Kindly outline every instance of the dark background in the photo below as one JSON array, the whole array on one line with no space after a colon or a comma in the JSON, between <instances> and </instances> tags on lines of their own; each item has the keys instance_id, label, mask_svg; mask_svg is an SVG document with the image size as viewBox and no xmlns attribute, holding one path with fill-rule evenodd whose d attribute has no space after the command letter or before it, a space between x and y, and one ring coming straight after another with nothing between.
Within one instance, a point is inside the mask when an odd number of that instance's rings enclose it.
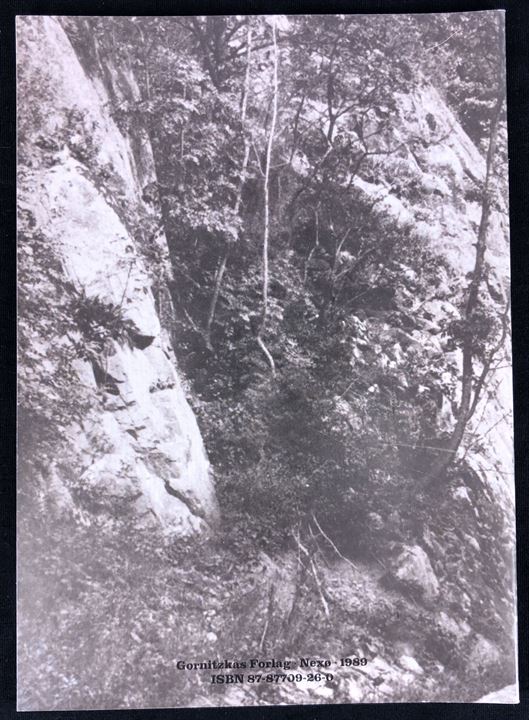
<instances>
[{"instance_id":1,"label":"dark background","mask_svg":"<svg viewBox=\"0 0 529 720\"><path fill-rule=\"evenodd\" d=\"M76 718L155 720L230 720L234 718L248 720L325 720L425 718L449 720L457 718L516 720L529 717L529 627L528 612L529 526L529 456L526 439L529 431L529 31L529 0L366 0L282 0L109 0L0 0L0 459L0 718L22 717L69 720ZM512 302L517 525L517 557L518 569L520 705L344 705L170 710L16 713L15 630L15 497L16 266L15 262L16 158L15 80L15 16L24 14L85 15L163 15L297 13L323 13L458 12L489 9L506 9L506 25L512 284Z\"/></svg>"}]
</instances>

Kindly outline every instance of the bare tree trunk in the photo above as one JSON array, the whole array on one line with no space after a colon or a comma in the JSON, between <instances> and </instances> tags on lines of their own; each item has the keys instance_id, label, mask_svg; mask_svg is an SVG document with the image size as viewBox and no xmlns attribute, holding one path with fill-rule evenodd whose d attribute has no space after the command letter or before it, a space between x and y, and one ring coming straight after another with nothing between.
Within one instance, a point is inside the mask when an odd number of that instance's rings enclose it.
<instances>
[{"instance_id":1,"label":"bare tree trunk","mask_svg":"<svg viewBox=\"0 0 529 720\"><path fill-rule=\"evenodd\" d=\"M247 35L246 66L245 80L241 106L241 122L244 139L244 152L240 180L234 207L235 216L239 214L242 197L242 192L246 177L250 151L250 142L246 127L246 121L247 105L250 86L250 67L252 47L252 28L249 20ZM209 350L213 350L211 339L211 333L221 288L228 261L230 248L228 244L222 257L216 274L214 290L210 305L204 337L206 345Z\"/></svg>"},{"instance_id":2,"label":"bare tree trunk","mask_svg":"<svg viewBox=\"0 0 529 720\"><path fill-rule=\"evenodd\" d=\"M271 123L267 145L264 178L264 225L262 255L263 278L262 291L262 308L261 321L257 335L257 341L270 366L273 376L275 376L275 363L263 340L263 335L265 331L268 311L269 267L269 229L270 221L269 198L269 184L271 161L274 137L277 118L278 100L278 51L275 24L272 24L273 50L274 65L273 70L273 98Z\"/></svg>"},{"instance_id":3,"label":"bare tree trunk","mask_svg":"<svg viewBox=\"0 0 529 720\"><path fill-rule=\"evenodd\" d=\"M315 237L314 244L311 249L308 255L304 266L303 283L305 285L307 281L308 275L309 266L315 251L316 251L319 246L319 207L317 207L314 213L315 215L315 221L314 225L315 229Z\"/></svg>"},{"instance_id":4,"label":"bare tree trunk","mask_svg":"<svg viewBox=\"0 0 529 720\"><path fill-rule=\"evenodd\" d=\"M483 280L487 245L487 237L491 211L492 199L491 182L500 120L505 96L505 78L501 71L499 77L496 101L491 120L489 136L489 143L486 160L486 171L483 189L481 215L477 238L475 263L464 311L464 317L466 328L466 335L463 345L462 389L457 421L447 446L440 449L439 457L434 463L428 477L429 484L434 484L448 469L454 459L463 439L469 420L478 402L485 378L481 377L473 392L474 376L474 354L472 336L472 328L473 316L478 303L480 288ZM499 27L500 48L504 49L503 28Z\"/></svg>"}]
</instances>

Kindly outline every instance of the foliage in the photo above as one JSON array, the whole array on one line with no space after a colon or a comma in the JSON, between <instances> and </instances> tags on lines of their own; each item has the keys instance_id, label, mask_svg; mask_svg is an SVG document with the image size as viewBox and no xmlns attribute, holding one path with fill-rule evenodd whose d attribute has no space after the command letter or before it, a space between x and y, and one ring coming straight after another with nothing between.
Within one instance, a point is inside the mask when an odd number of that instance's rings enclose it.
<instances>
[{"instance_id":1,"label":"foliage","mask_svg":"<svg viewBox=\"0 0 529 720\"><path fill-rule=\"evenodd\" d=\"M43 462L53 456L55 444L60 443L69 424L83 415L87 408L89 401L78 380L72 363L76 356L66 335L76 329L70 312L73 287L65 281L60 261L37 228L30 212L22 212L19 218L18 251L18 315L19 385L18 400L19 410L18 427L21 445L25 448L23 462Z\"/></svg>"},{"instance_id":2,"label":"foliage","mask_svg":"<svg viewBox=\"0 0 529 720\"><path fill-rule=\"evenodd\" d=\"M465 314L467 281L418 237L410 223L396 221L376 188L390 191L412 207L426 192L414 179L408 147L427 141L397 127L400 98L429 82L441 90L475 142L483 142L491 116L495 50L482 41L492 29L464 16L318 16L300 17L72 18L62 20L88 72L102 76L112 98L111 114L125 133L141 129L153 147L157 181L143 190L146 212L127 209L111 170L100 163L87 118L72 111L57 138L40 137L41 162L53 164L64 145L110 196L150 268L158 308L168 287L176 312L167 316L182 371L192 386L193 403L214 471L223 524L212 556L219 566L253 561L260 552L286 555L311 542L323 566L333 554L371 565L388 563L405 544L424 544L445 592L446 606L458 620L473 619L473 631L486 633L508 652L509 583L503 583L511 563L506 518L463 461L449 468L432 488L427 482L432 459L449 439L460 385L457 352L465 345L484 367L494 353L502 327L496 301L483 291L469 319ZM161 539L93 519L97 527L38 528L43 547L27 548L27 557L50 558L38 575L52 598L62 562L61 592L70 602L63 619L56 618L66 650L57 683L70 691L72 708L90 692L92 678L107 674L107 697L122 697L125 706L194 696L187 677L166 663L177 654L200 655L206 632L205 611L215 610L233 634L234 652L259 648L258 623L238 635L233 628L254 599L263 620L264 606L246 589L247 576L222 578L216 570L201 568L207 600L196 589L202 548L160 549ZM21 416L43 465L51 458L62 433L89 407L73 371L76 359L99 363L111 344L128 342L132 329L120 307L65 283L57 250L47 245L27 214L20 233L20 288ZM276 647L285 653L305 637L319 655L329 631L310 575L298 580L302 593L298 615L284 638L276 628ZM335 608L334 623L341 642L355 646L355 621L368 633L389 634L402 602L371 599L367 617ZM445 630L435 632L435 642L420 645L425 657L457 674L470 649ZM274 378L258 341L263 327L263 222L270 217L269 275L265 340L277 370ZM280 81L278 129L272 138L272 83L271 22L277 24ZM138 78L139 97L117 98L109 68L114 64ZM43 667L44 656L31 661L32 628L24 629L25 667ZM433 624L433 613L404 608L423 633ZM453 492L461 485L472 493L472 503L455 503ZM252 79L245 116L242 111L246 70ZM136 686L139 666L149 672L149 688ZM214 600L218 584L223 584L223 615ZM157 240L160 229L168 236L168 254ZM69 530L79 540L63 552ZM463 200L481 201L482 188ZM23 124L24 146L33 132ZM307 617L318 618L309 634ZM85 629L101 626L99 637ZM187 571L193 588L185 591ZM122 574L121 557L130 565Z\"/></svg>"},{"instance_id":3,"label":"foliage","mask_svg":"<svg viewBox=\"0 0 529 720\"><path fill-rule=\"evenodd\" d=\"M108 346L109 341L124 343L130 341L130 337L134 330L133 324L128 320L124 316L122 307L113 303L105 301L98 296L88 296L85 291L75 294L70 303L69 312L81 337L79 345L79 356L88 359L96 359Z\"/></svg>"},{"instance_id":4,"label":"foliage","mask_svg":"<svg viewBox=\"0 0 529 720\"><path fill-rule=\"evenodd\" d=\"M223 658L242 659L261 656L262 629L267 626L265 656L296 659L299 655L332 657L363 652L371 662L384 657L394 669L384 678L392 687L392 700L425 701L437 695L444 701L474 701L487 688L511 682L505 660L483 673L482 669L468 666L469 647L435 625L436 609L426 611L412 600L380 588L373 565L321 567L331 595L332 618L325 617L311 576L298 574L295 553L282 557L283 580L278 584L272 614L269 610L270 560L254 552L241 558L239 545L235 552L224 543L194 540L168 544L153 527L140 529L124 518L111 525L93 518L89 526L60 518L51 523L37 516L21 527L19 553L26 567L19 590L19 670L25 677L21 706L45 705L51 709L98 709L111 705L118 708L145 706L170 707L227 700L226 689L199 682L211 672L186 672L176 668L176 661L194 662L216 657L220 646ZM413 643L425 672L410 685L403 684L397 664L400 642ZM276 684L244 697L255 705L282 701ZM388 698L378 694L378 683L366 678L366 690L376 702ZM332 684L334 702L350 702L343 685ZM391 643L381 646L379 638Z\"/></svg>"},{"instance_id":5,"label":"foliage","mask_svg":"<svg viewBox=\"0 0 529 720\"><path fill-rule=\"evenodd\" d=\"M423 193L410 174L404 145L426 139L394 134L400 96L428 82L437 85L476 143L484 138L490 118L496 47L482 40L495 34L496 18L488 15L483 25L473 16L369 16L276 17L280 75L278 137L272 138L270 264L266 342L279 374L274 382L256 340L261 314L263 187L265 152L271 120L272 39L266 18L216 17L147 20L112 18L112 32L92 21L98 52L133 68L141 88L138 102L115 103L120 122L145 126L154 150L157 188L175 281L169 281L177 315L172 328L182 368L192 383L196 408L216 476L218 493L226 523L268 549L289 546L292 528L303 524L315 513L347 552L366 556L374 544L378 552L391 554L394 544L421 539L419 516L427 524L429 497L424 485L433 450L448 439L439 425L439 412L446 396L453 405L457 387L457 362L448 366L442 356L470 341L475 358L486 361L500 329L493 304L481 299L470 320L464 314L464 281L417 240L412 228L395 222L379 205L379 199L358 188L356 180L388 184L411 204ZM451 305L451 315L434 318L438 328L427 342L433 316L416 301L431 296ZM212 351L205 339L215 283L220 291L211 326ZM245 123L240 118L247 69L251 79ZM84 21L69 20L68 30L79 44ZM96 66L97 52L85 46L86 61ZM225 255L227 270L219 282L217 278ZM254 40L248 49L248 28ZM244 167L245 148L251 149Z\"/></svg>"},{"instance_id":6,"label":"foliage","mask_svg":"<svg viewBox=\"0 0 529 720\"><path fill-rule=\"evenodd\" d=\"M129 341L134 328L124 316L123 309L96 296L89 296L66 279L57 248L37 228L33 215L28 211L22 211L19 216L18 249L18 350L19 362L18 385L18 430L20 447L24 449L20 456L20 477L28 481L20 484L22 496L30 498L39 481L46 478L49 470L64 453L64 446L68 441L72 424L81 423L98 401L80 380L77 363L82 360L97 364L109 349L109 343Z\"/></svg>"}]
</instances>

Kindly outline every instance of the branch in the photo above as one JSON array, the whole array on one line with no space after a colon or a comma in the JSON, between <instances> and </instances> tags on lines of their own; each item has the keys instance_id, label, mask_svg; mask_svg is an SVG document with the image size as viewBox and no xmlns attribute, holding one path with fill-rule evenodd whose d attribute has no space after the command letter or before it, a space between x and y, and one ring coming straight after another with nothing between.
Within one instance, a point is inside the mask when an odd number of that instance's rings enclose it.
<instances>
[{"instance_id":1,"label":"branch","mask_svg":"<svg viewBox=\"0 0 529 720\"><path fill-rule=\"evenodd\" d=\"M314 522L318 530L331 546L339 557L343 560L354 569L358 570L357 566L350 560L342 554L334 543L329 537L323 530L320 525L314 513L311 513Z\"/></svg>"},{"instance_id":2,"label":"branch","mask_svg":"<svg viewBox=\"0 0 529 720\"><path fill-rule=\"evenodd\" d=\"M330 613L328 603L325 596L322 583L318 577L316 568L312 555L310 558L310 563L312 571L313 576L315 580L322 604L323 609L326 616L328 618L330 617Z\"/></svg>"},{"instance_id":3,"label":"branch","mask_svg":"<svg viewBox=\"0 0 529 720\"><path fill-rule=\"evenodd\" d=\"M298 531L298 535L297 538L293 531L291 534L295 541L298 547L308 559L313 577L319 594L326 617L329 618L330 614L328 603L325 596L321 582L317 574L316 567L310 552L301 542L299 535L299 529ZM305 567L301 561L300 561L303 567Z\"/></svg>"},{"instance_id":4,"label":"branch","mask_svg":"<svg viewBox=\"0 0 529 720\"><path fill-rule=\"evenodd\" d=\"M269 595L267 611L267 615L265 623L261 637L259 645L259 652L263 651L265 641L272 613L275 591L275 586L273 583L270 588Z\"/></svg>"},{"instance_id":5,"label":"branch","mask_svg":"<svg viewBox=\"0 0 529 720\"><path fill-rule=\"evenodd\" d=\"M263 352L270 366L271 371L274 378L276 373L275 363L273 358L266 346L264 342L260 336L257 336L257 342L259 346Z\"/></svg>"},{"instance_id":6,"label":"branch","mask_svg":"<svg viewBox=\"0 0 529 720\"><path fill-rule=\"evenodd\" d=\"M205 343L208 350L213 351L213 347L211 341L211 332L222 282L226 268L229 255L229 247L225 252L220 262L215 278L215 286L210 306L204 338Z\"/></svg>"}]
</instances>

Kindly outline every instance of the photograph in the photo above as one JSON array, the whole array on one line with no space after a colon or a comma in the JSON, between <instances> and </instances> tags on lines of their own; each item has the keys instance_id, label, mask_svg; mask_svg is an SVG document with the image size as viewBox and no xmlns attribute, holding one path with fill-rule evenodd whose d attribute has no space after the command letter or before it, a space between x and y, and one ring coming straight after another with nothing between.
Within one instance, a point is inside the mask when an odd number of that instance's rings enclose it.
<instances>
[{"instance_id":1,"label":"photograph","mask_svg":"<svg viewBox=\"0 0 529 720\"><path fill-rule=\"evenodd\" d=\"M504 10L451 13L187 15L18 15L16 19L17 185L17 709L21 711L410 703L518 703L516 557L507 124Z\"/></svg>"}]
</instances>

